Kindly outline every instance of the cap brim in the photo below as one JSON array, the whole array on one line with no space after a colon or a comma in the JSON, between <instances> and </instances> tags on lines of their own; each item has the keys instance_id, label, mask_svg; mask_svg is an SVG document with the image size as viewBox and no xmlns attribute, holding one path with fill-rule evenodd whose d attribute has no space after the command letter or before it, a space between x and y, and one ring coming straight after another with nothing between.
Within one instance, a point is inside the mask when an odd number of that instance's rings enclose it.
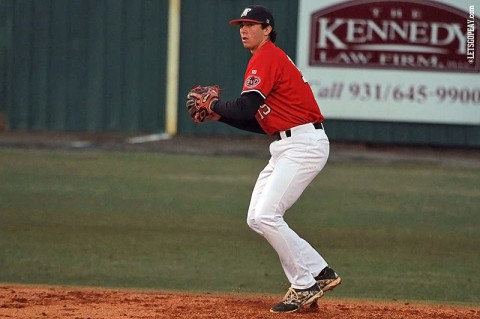
<instances>
[{"instance_id":1,"label":"cap brim","mask_svg":"<svg viewBox=\"0 0 480 319\"><path fill-rule=\"evenodd\" d=\"M230 20L229 23L231 25L236 25L240 24L244 22L248 22L261 24L264 22L260 21L251 19L232 19L234 20Z\"/></svg>"}]
</instances>

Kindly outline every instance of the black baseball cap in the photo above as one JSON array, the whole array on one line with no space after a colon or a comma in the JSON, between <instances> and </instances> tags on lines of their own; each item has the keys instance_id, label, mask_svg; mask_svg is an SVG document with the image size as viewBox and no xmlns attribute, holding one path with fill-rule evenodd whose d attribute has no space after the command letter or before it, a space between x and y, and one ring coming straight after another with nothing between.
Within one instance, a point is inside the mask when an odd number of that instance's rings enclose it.
<instances>
[{"instance_id":1,"label":"black baseball cap","mask_svg":"<svg viewBox=\"0 0 480 319\"><path fill-rule=\"evenodd\" d=\"M274 29L274 19L272 13L266 8L262 6L258 5L252 5L245 8L241 14L240 18L229 21L229 24L233 25L242 23L243 22L249 22L265 24L270 24Z\"/></svg>"}]
</instances>

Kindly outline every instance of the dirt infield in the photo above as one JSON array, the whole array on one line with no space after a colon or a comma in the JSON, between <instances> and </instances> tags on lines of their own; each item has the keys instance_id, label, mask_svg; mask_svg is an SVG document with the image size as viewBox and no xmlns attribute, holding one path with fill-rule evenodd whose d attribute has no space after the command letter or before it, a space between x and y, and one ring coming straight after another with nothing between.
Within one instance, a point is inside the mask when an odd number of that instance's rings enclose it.
<instances>
[{"instance_id":1,"label":"dirt infield","mask_svg":"<svg viewBox=\"0 0 480 319\"><path fill-rule=\"evenodd\" d=\"M401 302L372 302L334 299L330 294L320 300L318 309L305 309L299 312L290 314L275 314L269 313L270 306L279 300L280 296L251 296L231 294L224 295L163 292L159 292L67 287L46 287L3 284L0 288L0 318L62 318L85 319L126 318L136 318L140 319L149 318L219 318L226 319L233 318L237 319L242 318L321 318L326 319L341 318L370 319L374 318L391 319L408 319L412 318L433 319L473 319L480 318L480 308L471 306L436 305L416 304Z\"/></svg>"}]
</instances>

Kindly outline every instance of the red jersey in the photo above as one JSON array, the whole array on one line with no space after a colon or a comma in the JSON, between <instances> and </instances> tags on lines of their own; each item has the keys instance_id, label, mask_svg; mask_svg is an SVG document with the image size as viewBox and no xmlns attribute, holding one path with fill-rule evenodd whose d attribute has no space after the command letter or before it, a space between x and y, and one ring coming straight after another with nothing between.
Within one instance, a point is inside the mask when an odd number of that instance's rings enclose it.
<instances>
[{"instance_id":1,"label":"red jersey","mask_svg":"<svg viewBox=\"0 0 480 319\"><path fill-rule=\"evenodd\" d=\"M280 131L286 130L299 125L310 123L322 122L324 118L315 99L312 91L308 83L304 81L302 74L288 56L272 42L268 41L254 53L250 60L245 74L242 94L249 92L258 92L265 99L264 103L259 109L256 115L256 119L265 132L269 135L273 135Z\"/></svg>"}]
</instances>

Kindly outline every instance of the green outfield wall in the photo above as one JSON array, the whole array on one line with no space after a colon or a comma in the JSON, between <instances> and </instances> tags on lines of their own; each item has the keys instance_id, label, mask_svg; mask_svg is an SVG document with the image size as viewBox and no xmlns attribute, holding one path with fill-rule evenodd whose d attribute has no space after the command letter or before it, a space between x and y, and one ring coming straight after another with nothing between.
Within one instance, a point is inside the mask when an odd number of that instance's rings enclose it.
<instances>
[{"instance_id":1,"label":"green outfield wall","mask_svg":"<svg viewBox=\"0 0 480 319\"><path fill-rule=\"evenodd\" d=\"M166 114L167 85L172 79L167 76L168 36L169 0L0 0L0 111L6 119L6 129L14 131L54 131L152 133L165 131L167 119ZM239 15L250 1L194 0L182 0L180 12L178 102L177 135L249 135L219 123L194 124L188 117L183 104L185 95L192 86L199 84L219 84L224 98L238 97L242 87L243 76L250 54L242 48L237 29L228 25L228 20ZM334 141L371 143L427 145L455 147L480 147L480 125L459 125L345 120L326 119L327 134ZM274 11L277 23L278 43L295 62L299 1L271 1L257 1Z\"/></svg>"}]
</instances>

